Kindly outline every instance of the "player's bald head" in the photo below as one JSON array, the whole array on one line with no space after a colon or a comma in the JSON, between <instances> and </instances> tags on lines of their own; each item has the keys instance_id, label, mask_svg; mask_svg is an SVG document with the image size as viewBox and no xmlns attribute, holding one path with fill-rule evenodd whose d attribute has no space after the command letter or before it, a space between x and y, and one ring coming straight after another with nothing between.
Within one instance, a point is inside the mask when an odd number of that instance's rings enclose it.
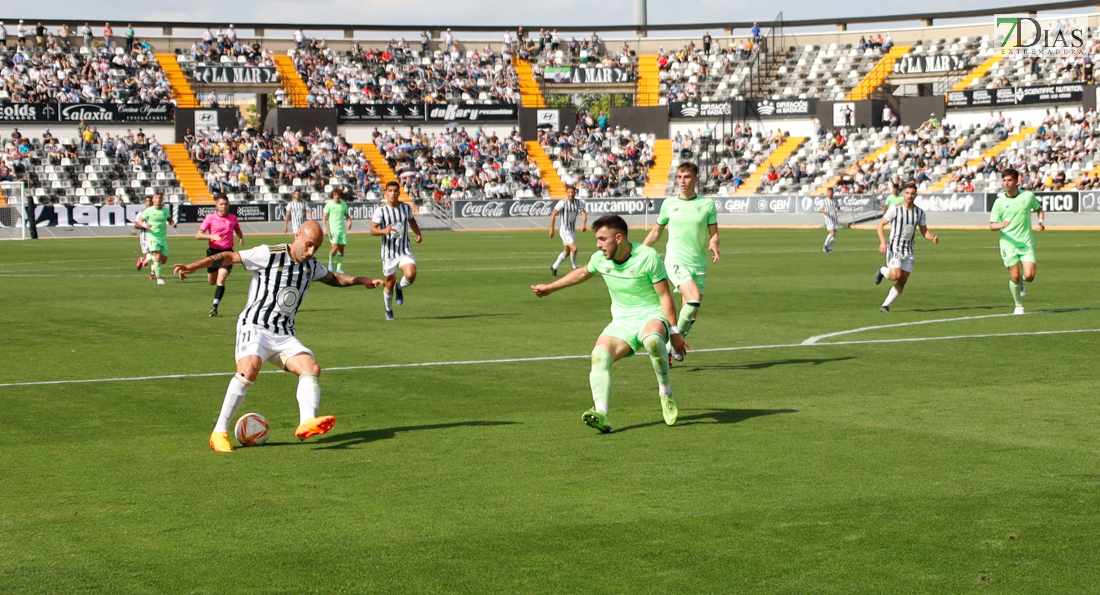
<instances>
[{"instance_id":1,"label":"player's bald head","mask_svg":"<svg viewBox=\"0 0 1100 595\"><path fill-rule=\"evenodd\" d=\"M320 226L316 221L310 220L303 223L295 235L295 239L291 247L291 258L298 262L305 262L309 260L323 243L323 234Z\"/></svg>"}]
</instances>

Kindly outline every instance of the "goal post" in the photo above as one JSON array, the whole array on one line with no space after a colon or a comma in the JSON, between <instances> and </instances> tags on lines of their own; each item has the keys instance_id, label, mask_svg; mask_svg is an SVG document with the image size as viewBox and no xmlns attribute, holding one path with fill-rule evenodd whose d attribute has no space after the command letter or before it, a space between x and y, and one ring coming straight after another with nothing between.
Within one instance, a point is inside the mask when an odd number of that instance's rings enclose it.
<instances>
[{"instance_id":1,"label":"goal post","mask_svg":"<svg viewBox=\"0 0 1100 595\"><path fill-rule=\"evenodd\" d=\"M26 194L25 182L20 181L0 181L0 239L28 239L31 234L26 222L29 218L27 211L29 204Z\"/></svg>"}]
</instances>

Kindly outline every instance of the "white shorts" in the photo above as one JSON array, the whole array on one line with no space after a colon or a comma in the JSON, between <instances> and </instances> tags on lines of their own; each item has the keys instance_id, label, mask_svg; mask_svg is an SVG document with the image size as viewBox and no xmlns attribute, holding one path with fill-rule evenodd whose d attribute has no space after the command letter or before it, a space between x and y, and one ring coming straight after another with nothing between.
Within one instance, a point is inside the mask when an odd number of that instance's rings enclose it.
<instances>
[{"instance_id":1,"label":"white shorts","mask_svg":"<svg viewBox=\"0 0 1100 595\"><path fill-rule=\"evenodd\" d=\"M892 254L888 254L887 259L887 265L889 269L899 268L910 273L914 270L914 255L910 254L902 257Z\"/></svg>"},{"instance_id":2,"label":"white shorts","mask_svg":"<svg viewBox=\"0 0 1100 595\"><path fill-rule=\"evenodd\" d=\"M570 230L560 229L559 234L563 245L576 244L575 230Z\"/></svg>"},{"instance_id":3,"label":"white shorts","mask_svg":"<svg viewBox=\"0 0 1100 595\"><path fill-rule=\"evenodd\" d=\"M139 232L139 243L142 254L149 254L148 246L147 237L146 233L142 231L143 232Z\"/></svg>"},{"instance_id":4,"label":"white shorts","mask_svg":"<svg viewBox=\"0 0 1100 595\"><path fill-rule=\"evenodd\" d=\"M839 227L837 219L826 216L825 219L825 226L827 230L832 231L836 231Z\"/></svg>"},{"instance_id":5,"label":"white shorts","mask_svg":"<svg viewBox=\"0 0 1100 595\"><path fill-rule=\"evenodd\" d=\"M393 275L403 266L409 264L416 265L416 260L414 256L410 254L406 254L390 259L383 260L383 276L388 276Z\"/></svg>"},{"instance_id":6,"label":"white shorts","mask_svg":"<svg viewBox=\"0 0 1100 595\"><path fill-rule=\"evenodd\" d=\"M313 352L302 344L296 337L291 335L277 334L261 327L247 325L238 327L237 332L235 350L235 361L239 361L248 356L258 356L263 361L267 361L284 370L286 361L299 354L306 353L313 357Z\"/></svg>"}]
</instances>

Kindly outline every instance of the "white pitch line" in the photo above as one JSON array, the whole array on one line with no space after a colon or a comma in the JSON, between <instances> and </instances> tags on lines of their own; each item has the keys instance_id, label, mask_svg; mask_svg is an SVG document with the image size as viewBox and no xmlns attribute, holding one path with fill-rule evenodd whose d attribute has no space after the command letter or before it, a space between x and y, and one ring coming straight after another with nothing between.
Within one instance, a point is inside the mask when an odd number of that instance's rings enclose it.
<instances>
[{"instance_id":1,"label":"white pitch line","mask_svg":"<svg viewBox=\"0 0 1100 595\"><path fill-rule=\"evenodd\" d=\"M929 324L934 323L984 319L1019 315L1011 313L1005 313L942 319L925 320L891 324L864 327L814 336L803 341L801 345L813 345L824 339L872 330ZM1024 315L1047 313L1056 313L1095 310L1099 308L1076 308L1072 309L1044 310L1024 313Z\"/></svg>"},{"instance_id":2,"label":"white pitch line","mask_svg":"<svg viewBox=\"0 0 1100 595\"><path fill-rule=\"evenodd\" d=\"M692 350L691 353L708 353L806 347L825 347L870 344L931 341L965 339L1066 334L1089 333L1100 332L1100 328L1075 330L1045 331L928 337L850 341L812 344L798 343L729 347ZM407 368L475 365L565 360L589 358L590 354L579 355L549 356L486 360L476 360L369 365L363 366L327 367L322 370L329 371L348 371ZM12 387L138 381L151 380L233 376L234 372L183 374L153 376L87 379L8 383L0 384L0 388ZM260 374L276 374L282 372L277 370L262 370Z\"/></svg>"}]
</instances>

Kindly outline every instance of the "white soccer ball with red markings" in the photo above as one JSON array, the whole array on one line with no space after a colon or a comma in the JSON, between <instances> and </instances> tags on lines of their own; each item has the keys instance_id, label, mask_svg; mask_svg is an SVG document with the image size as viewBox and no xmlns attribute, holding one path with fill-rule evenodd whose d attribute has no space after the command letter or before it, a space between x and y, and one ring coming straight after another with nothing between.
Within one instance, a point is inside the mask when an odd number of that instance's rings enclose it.
<instances>
[{"instance_id":1,"label":"white soccer ball with red markings","mask_svg":"<svg viewBox=\"0 0 1100 595\"><path fill-rule=\"evenodd\" d=\"M270 427L268 422L265 417L257 413L247 413L239 418L235 425L234 434L238 442L244 446L259 446L265 444L269 437L270 433Z\"/></svg>"}]
</instances>

